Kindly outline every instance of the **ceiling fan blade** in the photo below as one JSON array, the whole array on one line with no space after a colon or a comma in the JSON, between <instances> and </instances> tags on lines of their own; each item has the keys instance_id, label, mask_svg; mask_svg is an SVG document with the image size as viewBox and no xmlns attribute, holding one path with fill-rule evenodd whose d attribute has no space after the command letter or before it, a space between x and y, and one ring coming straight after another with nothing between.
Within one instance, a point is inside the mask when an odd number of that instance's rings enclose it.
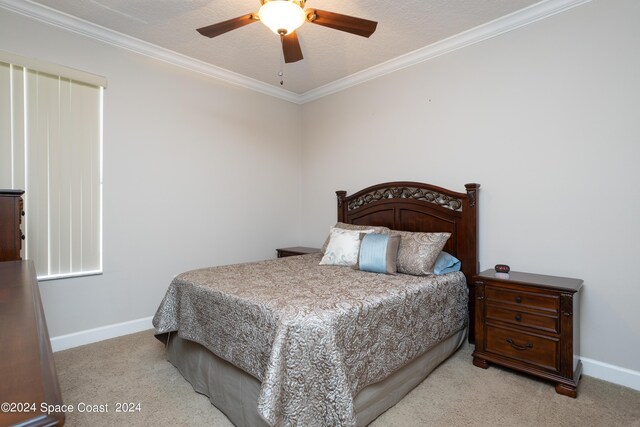
<instances>
[{"instance_id":1,"label":"ceiling fan blade","mask_svg":"<svg viewBox=\"0 0 640 427\"><path fill-rule=\"evenodd\" d=\"M308 21L318 25L327 27L365 37L370 37L375 31L377 26L377 22L326 11L314 9L307 9L306 12Z\"/></svg>"},{"instance_id":2,"label":"ceiling fan blade","mask_svg":"<svg viewBox=\"0 0 640 427\"><path fill-rule=\"evenodd\" d=\"M303 56L299 42L296 32L294 31L288 35L281 37L285 63L291 63L299 61L303 59Z\"/></svg>"},{"instance_id":3,"label":"ceiling fan blade","mask_svg":"<svg viewBox=\"0 0 640 427\"><path fill-rule=\"evenodd\" d=\"M201 35L212 38L220 35L232 30L239 28L257 21L253 14L248 14L242 16L218 23L197 29L197 30Z\"/></svg>"}]
</instances>

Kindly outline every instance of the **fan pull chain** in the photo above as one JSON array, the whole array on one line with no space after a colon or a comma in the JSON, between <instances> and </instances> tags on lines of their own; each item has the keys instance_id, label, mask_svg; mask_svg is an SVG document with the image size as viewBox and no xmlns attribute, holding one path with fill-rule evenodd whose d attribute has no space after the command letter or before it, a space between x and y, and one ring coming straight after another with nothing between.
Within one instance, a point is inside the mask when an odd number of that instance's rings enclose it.
<instances>
[{"instance_id":1,"label":"fan pull chain","mask_svg":"<svg viewBox=\"0 0 640 427\"><path fill-rule=\"evenodd\" d=\"M278 73L278 77L280 78L280 85L283 86L284 80L284 71L283 73L284 65L284 52L280 59L280 69ZM282 33L280 36L282 46L284 46L284 36Z\"/></svg>"}]
</instances>

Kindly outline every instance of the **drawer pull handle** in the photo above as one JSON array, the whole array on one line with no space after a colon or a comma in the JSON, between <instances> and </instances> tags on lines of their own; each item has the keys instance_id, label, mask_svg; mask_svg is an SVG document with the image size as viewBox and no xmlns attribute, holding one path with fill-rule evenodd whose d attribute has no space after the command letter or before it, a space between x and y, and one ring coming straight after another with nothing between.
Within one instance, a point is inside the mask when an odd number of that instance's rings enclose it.
<instances>
[{"instance_id":1,"label":"drawer pull handle","mask_svg":"<svg viewBox=\"0 0 640 427\"><path fill-rule=\"evenodd\" d=\"M517 303L521 303L522 300L520 296L518 296L515 298L515 302Z\"/></svg>"},{"instance_id":2,"label":"drawer pull handle","mask_svg":"<svg viewBox=\"0 0 640 427\"><path fill-rule=\"evenodd\" d=\"M523 346L516 344L514 342L511 338L507 338L506 341L508 343L514 348L521 351L526 350L533 348L533 344L529 342Z\"/></svg>"},{"instance_id":3,"label":"drawer pull handle","mask_svg":"<svg viewBox=\"0 0 640 427\"><path fill-rule=\"evenodd\" d=\"M515 320L519 322L522 320L522 319L520 314L516 314L515 316Z\"/></svg>"}]
</instances>

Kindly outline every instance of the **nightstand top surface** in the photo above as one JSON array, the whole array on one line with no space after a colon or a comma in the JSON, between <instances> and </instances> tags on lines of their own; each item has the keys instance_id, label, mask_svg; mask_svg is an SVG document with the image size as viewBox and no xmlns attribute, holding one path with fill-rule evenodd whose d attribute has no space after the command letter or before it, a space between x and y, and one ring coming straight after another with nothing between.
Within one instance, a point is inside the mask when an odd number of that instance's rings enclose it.
<instances>
[{"instance_id":1,"label":"nightstand top surface","mask_svg":"<svg viewBox=\"0 0 640 427\"><path fill-rule=\"evenodd\" d=\"M0 189L0 195L7 195L11 196L20 195L24 194L26 192L24 190L10 189Z\"/></svg>"},{"instance_id":2,"label":"nightstand top surface","mask_svg":"<svg viewBox=\"0 0 640 427\"><path fill-rule=\"evenodd\" d=\"M275 250L279 251L283 251L301 253L316 253L321 252L320 248L305 247L299 246L294 247L278 248Z\"/></svg>"},{"instance_id":3,"label":"nightstand top surface","mask_svg":"<svg viewBox=\"0 0 640 427\"><path fill-rule=\"evenodd\" d=\"M557 289L561 289L576 292L582 287L583 280L579 279L528 273L515 271L509 271L509 279L502 279L495 276L495 269L488 269L478 274L476 277L490 279L498 282L515 283L527 285L533 285Z\"/></svg>"}]
</instances>

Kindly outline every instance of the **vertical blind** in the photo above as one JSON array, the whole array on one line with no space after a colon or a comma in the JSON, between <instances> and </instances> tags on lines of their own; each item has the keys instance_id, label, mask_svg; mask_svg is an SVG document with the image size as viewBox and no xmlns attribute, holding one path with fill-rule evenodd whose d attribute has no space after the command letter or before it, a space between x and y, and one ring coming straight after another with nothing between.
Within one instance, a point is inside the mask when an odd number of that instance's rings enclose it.
<instances>
[{"instance_id":1,"label":"vertical blind","mask_svg":"<svg viewBox=\"0 0 640 427\"><path fill-rule=\"evenodd\" d=\"M24 256L34 262L39 279L46 279L99 273L102 268L102 101L103 87L44 71L30 68L26 65L1 61L7 57L0 56L0 188L25 189ZM57 65L54 71L63 69Z\"/></svg>"}]
</instances>

